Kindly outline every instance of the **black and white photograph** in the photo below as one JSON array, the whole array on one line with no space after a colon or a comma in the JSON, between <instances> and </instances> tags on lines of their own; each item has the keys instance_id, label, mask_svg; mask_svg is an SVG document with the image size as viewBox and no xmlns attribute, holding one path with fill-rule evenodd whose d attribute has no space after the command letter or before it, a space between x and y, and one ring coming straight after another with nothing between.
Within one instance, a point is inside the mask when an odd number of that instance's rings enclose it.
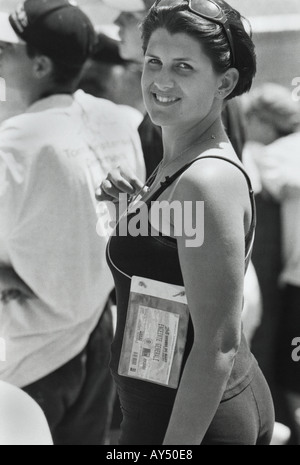
<instances>
[{"instance_id":1,"label":"black and white photograph","mask_svg":"<svg viewBox=\"0 0 300 465\"><path fill-rule=\"evenodd\" d=\"M101 445L100 460L138 463L167 460L197 461L197 446L241 446L300 445L300 0L17 0L0 0L0 446L41 445Z\"/></svg>"}]
</instances>

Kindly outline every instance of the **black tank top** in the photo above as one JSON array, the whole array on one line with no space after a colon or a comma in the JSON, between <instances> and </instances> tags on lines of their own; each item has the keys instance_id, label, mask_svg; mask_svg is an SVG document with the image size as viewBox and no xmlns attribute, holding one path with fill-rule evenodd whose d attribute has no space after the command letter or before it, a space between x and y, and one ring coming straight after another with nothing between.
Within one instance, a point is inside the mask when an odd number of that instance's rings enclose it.
<instances>
[{"instance_id":1,"label":"black tank top","mask_svg":"<svg viewBox=\"0 0 300 465\"><path fill-rule=\"evenodd\" d=\"M118 234L118 229L110 239L107 249L107 259L115 281L117 300L117 326L115 338L112 347L111 367L116 383L123 389L133 391L145 399L150 398L159 402L170 404L174 403L177 391L166 387L118 375L118 368L126 321L132 276L139 276L167 283L184 286L179 259L176 239L162 235L156 236L151 235L134 237L129 235L125 237ZM227 387L223 397L223 402L241 393L250 383L255 373L256 363L243 334L241 342ZM252 219L249 231L245 238L245 270L247 269L251 256L254 241L256 222L256 213L254 195L249 177L242 167L229 159L217 156L206 156L197 158L177 172L171 177L167 177L158 190L146 201L147 205L156 200L163 192L169 186L194 163L200 159L209 158L221 159L234 165L244 173L248 184L252 208ZM194 337L193 325L190 318L187 342L184 356L183 369L193 345ZM134 213L128 216L128 221L138 213ZM149 233L151 230L151 225L149 221Z\"/></svg>"}]
</instances>

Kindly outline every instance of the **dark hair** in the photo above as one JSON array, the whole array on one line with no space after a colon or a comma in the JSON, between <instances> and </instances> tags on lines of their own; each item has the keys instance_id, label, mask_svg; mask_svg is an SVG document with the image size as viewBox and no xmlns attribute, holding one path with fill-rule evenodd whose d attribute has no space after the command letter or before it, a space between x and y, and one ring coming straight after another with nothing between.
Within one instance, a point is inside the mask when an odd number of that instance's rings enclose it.
<instances>
[{"instance_id":1,"label":"dark hair","mask_svg":"<svg viewBox=\"0 0 300 465\"><path fill-rule=\"evenodd\" d=\"M95 61L99 63L106 63L112 65L125 65L129 63L120 56L119 47L119 41L108 36L104 33L98 33L97 36L96 42L94 47L90 58Z\"/></svg>"},{"instance_id":2,"label":"dark hair","mask_svg":"<svg viewBox=\"0 0 300 465\"><path fill-rule=\"evenodd\" d=\"M143 48L145 53L146 52L151 36L156 29L165 28L170 34L185 33L199 41L203 47L205 52L211 59L216 72L222 73L228 70L231 66L231 58L230 48L227 37L222 26L213 22L200 17L187 10L187 3L182 1L182 4L175 6L153 7L143 22L142 27ZM240 13L222 0L215 0L224 11L229 21L232 35L235 52L235 67L239 72L239 80L233 92L227 98L228 100L249 91L252 85L253 79L256 73L256 60L255 47L250 35L245 30Z\"/></svg>"},{"instance_id":3,"label":"dark hair","mask_svg":"<svg viewBox=\"0 0 300 465\"><path fill-rule=\"evenodd\" d=\"M69 86L75 90L76 90L84 65L80 66L72 66L62 63L58 62L49 56L53 64L54 70L52 76L55 84L59 86ZM47 55L40 50L36 47L28 43L26 45L27 50L27 54L29 58L33 58L39 55Z\"/></svg>"}]
</instances>

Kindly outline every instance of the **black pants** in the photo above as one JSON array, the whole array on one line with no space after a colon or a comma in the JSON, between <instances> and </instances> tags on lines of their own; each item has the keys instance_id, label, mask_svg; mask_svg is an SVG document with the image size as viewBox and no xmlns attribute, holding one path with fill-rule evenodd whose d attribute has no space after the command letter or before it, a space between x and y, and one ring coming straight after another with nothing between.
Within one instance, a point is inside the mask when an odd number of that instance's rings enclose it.
<instances>
[{"instance_id":1,"label":"black pants","mask_svg":"<svg viewBox=\"0 0 300 465\"><path fill-rule=\"evenodd\" d=\"M249 386L236 397L221 403L204 439L201 445L270 445L274 426L274 410L272 400L268 386L260 370L257 368L257 373ZM123 414L123 421L121 429L120 445L162 445L172 412L172 406L154 402L122 388L118 388Z\"/></svg>"},{"instance_id":2,"label":"black pants","mask_svg":"<svg viewBox=\"0 0 300 465\"><path fill-rule=\"evenodd\" d=\"M108 367L110 355L110 348L113 336L111 309L107 307L98 325L92 334L84 351L64 366L42 379L24 388L27 393L38 402L45 414L49 424L55 445L101 445L105 444L111 420L115 396L114 384Z\"/></svg>"}]
</instances>

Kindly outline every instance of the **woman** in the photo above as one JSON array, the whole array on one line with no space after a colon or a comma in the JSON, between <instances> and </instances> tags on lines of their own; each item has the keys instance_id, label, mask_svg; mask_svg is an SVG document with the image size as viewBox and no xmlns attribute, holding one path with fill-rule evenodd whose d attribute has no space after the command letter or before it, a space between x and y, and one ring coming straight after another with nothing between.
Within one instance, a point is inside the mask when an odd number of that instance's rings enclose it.
<instances>
[{"instance_id":1,"label":"woman","mask_svg":"<svg viewBox=\"0 0 300 465\"><path fill-rule=\"evenodd\" d=\"M142 199L150 209L156 200L178 203L183 206L188 202L205 201L204 243L191 247L185 227L179 235L175 214L161 222L151 216L151 231L159 229L160 237L150 234L120 234L121 223L135 217L140 211L132 212L122 219L108 246L108 261L115 279L118 303L118 324L112 351L111 367L118 389L124 417L120 444L209 445L233 444L238 445L270 444L274 419L273 405L268 387L247 345L241 329L244 272L250 257L255 227L255 209L251 184L229 142L221 122L221 113L224 101L248 91L256 70L254 46L243 25L239 13L223 1L196 0L190 1L162 0L155 3L143 25L145 64L142 82L145 104L153 122L163 128L164 158L151 187ZM155 321L147 318L147 312L158 319L156 340L162 340L160 330L166 328L158 314L165 300L152 298L152 305L140 306L138 320L134 323L132 305L137 294L133 287L134 275L142 282L147 278L159 283L184 286L190 315L188 331L177 387L161 381L159 373L153 373L154 380L142 379L140 362L147 363L150 352L144 345L142 354L131 352L131 367L125 375L124 367L128 361L127 343L134 337L131 348L142 340L146 330L151 336L151 323L155 328ZM118 170L101 185L105 198L117 197L121 189L131 194L138 183L124 170ZM174 300L170 318L175 334L176 304ZM130 371L135 364L139 374L134 377ZM152 340L149 336L143 343L151 345ZM158 353L156 345L153 360ZM163 343L168 345L166 334ZM171 354L176 358L178 351Z\"/></svg>"}]
</instances>

